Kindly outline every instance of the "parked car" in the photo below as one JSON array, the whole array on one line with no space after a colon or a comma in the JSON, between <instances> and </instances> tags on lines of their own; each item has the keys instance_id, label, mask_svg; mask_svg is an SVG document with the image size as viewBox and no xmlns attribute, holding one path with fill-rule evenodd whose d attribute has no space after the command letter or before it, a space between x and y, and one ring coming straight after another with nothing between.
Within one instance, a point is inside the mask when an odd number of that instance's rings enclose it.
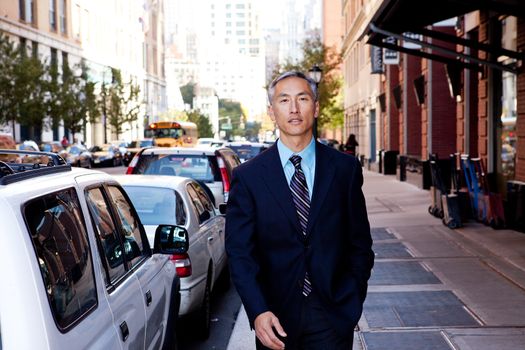
<instances>
[{"instance_id":1,"label":"parked car","mask_svg":"<svg viewBox=\"0 0 525 350\"><path fill-rule=\"evenodd\" d=\"M86 168L91 168L93 165L93 158L92 154L84 145L80 144L73 144L66 148L66 152L62 154L67 163L73 166L81 167Z\"/></svg>"},{"instance_id":2,"label":"parked car","mask_svg":"<svg viewBox=\"0 0 525 350\"><path fill-rule=\"evenodd\" d=\"M32 152L45 160L28 168L28 164L4 163L0 175L0 220L3 226L0 248L0 275L5 282L0 289L0 346L3 350L20 349L161 349L163 345L174 341L176 319L178 312L180 284L169 255L186 253L188 246L188 236L185 227L172 225L157 226L152 248L134 207L123 189L109 174L73 168L54 153ZM13 152L21 156L21 151L0 150L0 153Z\"/></svg>"},{"instance_id":3,"label":"parked car","mask_svg":"<svg viewBox=\"0 0 525 350\"><path fill-rule=\"evenodd\" d=\"M175 262L178 276L181 277L181 299L179 315L195 314L200 334L205 338L209 336L210 320L210 294L216 286L219 277L226 267L227 262L224 245L224 232L225 218L214 207L213 203L204 190L196 181L188 178L175 176L139 175L120 175L115 177L122 185L133 203L144 226L149 240L153 242L156 227L160 224L167 224L183 226L188 232L190 244L187 254L178 256Z\"/></svg>"},{"instance_id":4,"label":"parked car","mask_svg":"<svg viewBox=\"0 0 525 350\"><path fill-rule=\"evenodd\" d=\"M47 142L43 142L40 146L40 150L44 151L45 152L50 152L58 154L63 153L64 153L65 150L60 141L51 141Z\"/></svg>"},{"instance_id":5,"label":"parked car","mask_svg":"<svg viewBox=\"0 0 525 350\"><path fill-rule=\"evenodd\" d=\"M233 150L238 156L242 162L246 161L256 156L268 148L269 148L267 144L263 143L242 141L235 141L231 142L228 142L223 145Z\"/></svg>"},{"instance_id":6,"label":"parked car","mask_svg":"<svg viewBox=\"0 0 525 350\"><path fill-rule=\"evenodd\" d=\"M126 152L129 145L129 144L127 141L123 140L112 140L114 141L109 141L108 143L114 146L118 147L118 148L122 155L124 155Z\"/></svg>"},{"instance_id":7,"label":"parked car","mask_svg":"<svg viewBox=\"0 0 525 350\"><path fill-rule=\"evenodd\" d=\"M217 149L213 147L203 148L188 148L176 147L170 148L158 147L142 149L129 165L126 174L167 175L188 177L198 181L210 189L210 196L217 207L222 203L227 202L230 186L230 182L233 169L241 163L236 154L230 149L225 147Z\"/></svg>"},{"instance_id":8,"label":"parked car","mask_svg":"<svg viewBox=\"0 0 525 350\"><path fill-rule=\"evenodd\" d=\"M30 140L27 140L17 146L19 150L34 151L40 151L38 144L34 141Z\"/></svg>"},{"instance_id":9,"label":"parked car","mask_svg":"<svg viewBox=\"0 0 525 350\"><path fill-rule=\"evenodd\" d=\"M323 144L333 148L337 150L340 150L340 144L338 140L333 139L319 138L318 141Z\"/></svg>"},{"instance_id":10,"label":"parked car","mask_svg":"<svg viewBox=\"0 0 525 350\"><path fill-rule=\"evenodd\" d=\"M98 166L110 166L115 167L123 164L123 158L121 153L119 147L112 144L104 144L100 146L93 146L89 151L91 152L93 160L93 165Z\"/></svg>"},{"instance_id":11,"label":"parked car","mask_svg":"<svg viewBox=\"0 0 525 350\"><path fill-rule=\"evenodd\" d=\"M212 138L199 138L197 142L196 148L197 147L210 147L208 146L215 147L220 147L224 145L225 141Z\"/></svg>"},{"instance_id":12,"label":"parked car","mask_svg":"<svg viewBox=\"0 0 525 350\"><path fill-rule=\"evenodd\" d=\"M125 166L128 166L131 161L136 154L143 148L148 147L152 147L156 145L155 141L156 140L152 138L148 138L146 139L136 140L129 143L128 148L127 146L126 151L123 156L123 162Z\"/></svg>"}]
</instances>

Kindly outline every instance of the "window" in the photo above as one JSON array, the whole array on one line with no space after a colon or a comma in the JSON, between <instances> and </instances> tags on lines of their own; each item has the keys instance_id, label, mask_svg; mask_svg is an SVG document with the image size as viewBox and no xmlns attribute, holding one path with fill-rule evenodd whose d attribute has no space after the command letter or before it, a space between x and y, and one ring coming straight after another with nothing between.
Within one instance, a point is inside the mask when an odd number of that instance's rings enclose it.
<instances>
[{"instance_id":1,"label":"window","mask_svg":"<svg viewBox=\"0 0 525 350\"><path fill-rule=\"evenodd\" d=\"M51 31L57 31L57 27L56 16L57 15L56 2L58 0L49 0L49 22Z\"/></svg>"},{"instance_id":2,"label":"window","mask_svg":"<svg viewBox=\"0 0 525 350\"><path fill-rule=\"evenodd\" d=\"M133 208L126 198L121 189L115 186L108 186L109 192L112 198L112 202L114 205L121 224L124 236L123 237L124 250L126 258L129 264L130 269L137 265L143 258L144 249L141 232L141 225L140 221L134 212Z\"/></svg>"},{"instance_id":3,"label":"window","mask_svg":"<svg viewBox=\"0 0 525 350\"><path fill-rule=\"evenodd\" d=\"M99 243L99 251L106 270L105 282L107 286L123 277L126 272L123 259L122 250L118 237L118 233L111 215L108 204L100 188L96 188L88 191L86 196L88 205L96 234L97 234Z\"/></svg>"},{"instance_id":4,"label":"window","mask_svg":"<svg viewBox=\"0 0 525 350\"><path fill-rule=\"evenodd\" d=\"M66 8L66 0L58 0L59 2L59 18L60 30L62 34L67 34L67 27Z\"/></svg>"},{"instance_id":5,"label":"window","mask_svg":"<svg viewBox=\"0 0 525 350\"><path fill-rule=\"evenodd\" d=\"M19 0L19 16L20 20L25 21L23 22L35 24L35 16L34 18L35 10L35 5L34 0Z\"/></svg>"},{"instance_id":6,"label":"window","mask_svg":"<svg viewBox=\"0 0 525 350\"><path fill-rule=\"evenodd\" d=\"M55 322L61 330L65 330L97 306L96 288L92 261L85 223L81 211L78 197L74 189L67 189L56 193L49 194L31 201L26 205L23 214L32 240L47 296Z\"/></svg>"},{"instance_id":7,"label":"window","mask_svg":"<svg viewBox=\"0 0 525 350\"><path fill-rule=\"evenodd\" d=\"M187 218L183 200L178 192L168 188L133 186L125 186L126 192L130 198L141 220L142 224L147 225L169 224L174 225L185 225Z\"/></svg>"},{"instance_id":8,"label":"window","mask_svg":"<svg viewBox=\"0 0 525 350\"><path fill-rule=\"evenodd\" d=\"M207 196L199 185L193 184L187 184L187 191L191 201L192 205L197 217L200 224L204 223L212 217L212 213L214 217L213 206ZM202 200L204 194L205 199L207 197L207 202ZM199 189L204 193L199 193L197 189Z\"/></svg>"}]
</instances>

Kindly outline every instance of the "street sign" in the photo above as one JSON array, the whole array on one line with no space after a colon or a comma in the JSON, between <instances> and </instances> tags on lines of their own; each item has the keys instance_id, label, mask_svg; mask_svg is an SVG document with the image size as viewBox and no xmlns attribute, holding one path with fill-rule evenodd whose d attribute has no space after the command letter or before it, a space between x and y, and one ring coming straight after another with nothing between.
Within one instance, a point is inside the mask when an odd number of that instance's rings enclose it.
<instances>
[{"instance_id":1,"label":"street sign","mask_svg":"<svg viewBox=\"0 0 525 350\"><path fill-rule=\"evenodd\" d=\"M230 123L225 123L221 124L221 130L232 130L232 124Z\"/></svg>"},{"instance_id":2,"label":"street sign","mask_svg":"<svg viewBox=\"0 0 525 350\"><path fill-rule=\"evenodd\" d=\"M385 49L384 54L384 64L395 65L399 64L399 52L395 50L387 49ZM388 37L384 39L384 41L390 44L397 45L397 40L393 37Z\"/></svg>"},{"instance_id":3,"label":"street sign","mask_svg":"<svg viewBox=\"0 0 525 350\"><path fill-rule=\"evenodd\" d=\"M383 60L383 53L382 48L375 46L371 46L371 74L382 74L384 73Z\"/></svg>"}]
</instances>

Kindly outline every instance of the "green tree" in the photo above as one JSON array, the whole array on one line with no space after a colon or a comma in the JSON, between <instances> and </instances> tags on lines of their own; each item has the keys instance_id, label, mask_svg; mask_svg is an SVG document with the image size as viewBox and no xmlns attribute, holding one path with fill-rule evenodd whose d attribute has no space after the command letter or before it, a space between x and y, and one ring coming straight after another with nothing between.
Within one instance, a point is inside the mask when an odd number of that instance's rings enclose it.
<instances>
[{"instance_id":1,"label":"green tree","mask_svg":"<svg viewBox=\"0 0 525 350\"><path fill-rule=\"evenodd\" d=\"M341 55L333 49L324 45L319 34L313 36L304 40L302 47L302 60L295 62L289 59L282 65L278 65L274 71L272 79L286 71L295 70L307 73L317 63L322 71L322 79L318 86L320 110L318 122L319 129L326 125L331 125L335 122L343 117L342 103L338 103L337 97L342 84L342 80L337 72L342 60Z\"/></svg>"},{"instance_id":2,"label":"green tree","mask_svg":"<svg viewBox=\"0 0 525 350\"><path fill-rule=\"evenodd\" d=\"M13 44L6 35L0 33L0 111L0 125L13 122L12 129L14 133L14 123L16 119L17 111L17 105L15 91L14 78L15 64L18 56L18 52Z\"/></svg>"},{"instance_id":3,"label":"green tree","mask_svg":"<svg viewBox=\"0 0 525 350\"><path fill-rule=\"evenodd\" d=\"M112 80L111 84L103 83L101 94L102 113L106 115L107 122L113 129L117 138L119 138L124 124L133 122L137 120L140 109L141 103L139 100L140 91L140 87L131 80L126 84L123 82L120 70L111 68Z\"/></svg>"},{"instance_id":4,"label":"green tree","mask_svg":"<svg viewBox=\"0 0 525 350\"><path fill-rule=\"evenodd\" d=\"M190 82L185 85L180 87L180 89L184 104L186 104L190 105L190 109L193 109L193 99L195 96L195 88L196 84L194 82Z\"/></svg>"},{"instance_id":5,"label":"green tree","mask_svg":"<svg viewBox=\"0 0 525 350\"><path fill-rule=\"evenodd\" d=\"M63 67L62 92L62 118L65 128L69 130L72 134L83 132L84 140L87 138L86 131L86 126L88 122L93 123L97 121L98 115L96 101L96 96L94 92L95 84L88 79L88 68L82 60L81 63L75 66L75 71L80 71L80 76L75 76L68 66Z\"/></svg>"},{"instance_id":6,"label":"green tree","mask_svg":"<svg viewBox=\"0 0 525 350\"><path fill-rule=\"evenodd\" d=\"M233 136L244 136L244 128L241 127L246 123L246 117L240 103L235 101L224 99L219 99L219 129L222 130L221 126L229 122L232 126L232 130L226 130L227 140Z\"/></svg>"},{"instance_id":7,"label":"green tree","mask_svg":"<svg viewBox=\"0 0 525 350\"><path fill-rule=\"evenodd\" d=\"M29 131L29 138L40 142L41 134L40 134L47 112L46 96L47 92L47 84L45 80L46 68L38 58L34 56L28 56L26 47L19 45L19 53L15 61L13 80L14 84L14 93L16 109L15 117L17 122L22 126L26 126Z\"/></svg>"},{"instance_id":8,"label":"green tree","mask_svg":"<svg viewBox=\"0 0 525 350\"><path fill-rule=\"evenodd\" d=\"M210 122L208 117L202 114L201 114L199 110L194 110L192 111L187 113L188 121L195 123L197 125L198 133L199 137L213 137L213 128Z\"/></svg>"}]
</instances>

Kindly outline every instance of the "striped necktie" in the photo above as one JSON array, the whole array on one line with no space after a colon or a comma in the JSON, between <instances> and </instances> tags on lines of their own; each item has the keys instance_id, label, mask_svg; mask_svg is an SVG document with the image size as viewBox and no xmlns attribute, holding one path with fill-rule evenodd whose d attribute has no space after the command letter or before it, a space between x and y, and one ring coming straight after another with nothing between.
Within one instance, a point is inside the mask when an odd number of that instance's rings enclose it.
<instances>
[{"instance_id":1,"label":"striped necktie","mask_svg":"<svg viewBox=\"0 0 525 350\"><path fill-rule=\"evenodd\" d=\"M292 194L293 202L294 202L303 234L306 235L306 232L310 207L310 202L309 193L304 172L301 167L301 157L297 155L293 155L290 159L295 168L295 170L290 183L290 187ZM312 289L308 274L308 271L305 276L302 294L307 297Z\"/></svg>"}]
</instances>

